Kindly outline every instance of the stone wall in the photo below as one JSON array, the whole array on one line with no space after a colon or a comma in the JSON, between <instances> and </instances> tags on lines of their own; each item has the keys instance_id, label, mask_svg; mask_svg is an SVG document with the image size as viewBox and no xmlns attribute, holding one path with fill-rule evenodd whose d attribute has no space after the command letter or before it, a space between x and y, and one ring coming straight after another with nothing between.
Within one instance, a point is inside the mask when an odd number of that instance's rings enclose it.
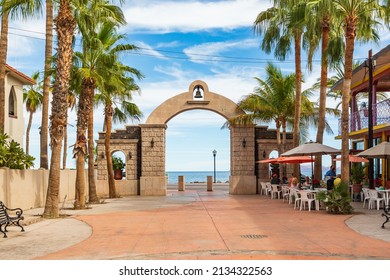
<instances>
[{"instance_id":1,"label":"stone wall","mask_svg":"<svg viewBox=\"0 0 390 280\"><path fill-rule=\"evenodd\" d=\"M142 140L141 149L142 158L141 169L141 176L146 177L165 176L165 135L166 125L151 125L143 124L145 125L140 125L141 129Z\"/></svg>"}]
</instances>

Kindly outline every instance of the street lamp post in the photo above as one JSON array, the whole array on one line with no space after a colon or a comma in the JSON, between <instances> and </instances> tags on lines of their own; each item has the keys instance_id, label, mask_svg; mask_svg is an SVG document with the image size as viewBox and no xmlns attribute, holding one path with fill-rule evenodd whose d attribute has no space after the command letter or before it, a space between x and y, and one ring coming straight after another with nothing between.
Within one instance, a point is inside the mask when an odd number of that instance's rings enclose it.
<instances>
[{"instance_id":1,"label":"street lamp post","mask_svg":"<svg viewBox=\"0 0 390 280\"><path fill-rule=\"evenodd\" d=\"M216 156L217 152L218 151L214 150L211 152L213 153L214 161L214 183L216 183Z\"/></svg>"}]
</instances>

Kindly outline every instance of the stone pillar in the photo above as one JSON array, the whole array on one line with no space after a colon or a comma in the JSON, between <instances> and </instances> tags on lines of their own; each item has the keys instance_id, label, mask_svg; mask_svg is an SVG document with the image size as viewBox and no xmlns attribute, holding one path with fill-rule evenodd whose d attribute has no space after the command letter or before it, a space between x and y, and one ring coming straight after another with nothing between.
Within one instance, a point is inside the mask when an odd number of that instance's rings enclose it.
<instances>
[{"instance_id":1,"label":"stone pillar","mask_svg":"<svg viewBox=\"0 0 390 280\"><path fill-rule=\"evenodd\" d=\"M213 189L213 177L211 176L207 176L207 191L212 191Z\"/></svg>"},{"instance_id":2,"label":"stone pillar","mask_svg":"<svg viewBox=\"0 0 390 280\"><path fill-rule=\"evenodd\" d=\"M256 194L256 187L255 164L254 166L255 158L255 125L249 125L247 126L233 126L230 128L231 132L231 174L229 182L229 194Z\"/></svg>"},{"instance_id":3,"label":"stone pillar","mask_svg":"<svg viewBox=\"0 0 390 280\"><path fill-rule=\"evenodd\" d=\"M178 176L178 191L184 191L185 189L185 187L184 176Z\"/></svg>"},{"instance_id":4,"label":"stone pillar","mask_svg":"<svg viewBox=\"0 0 390 280\"><path fill-rule=\"evenodd\" d=\"M147 196L165 196L166 194L165 162L165 135L166 125L142 124L144 125L140 125L141 129L141 153L142 161L141 166L140 189L140 195Z\"/></svg>"}]
</instances>

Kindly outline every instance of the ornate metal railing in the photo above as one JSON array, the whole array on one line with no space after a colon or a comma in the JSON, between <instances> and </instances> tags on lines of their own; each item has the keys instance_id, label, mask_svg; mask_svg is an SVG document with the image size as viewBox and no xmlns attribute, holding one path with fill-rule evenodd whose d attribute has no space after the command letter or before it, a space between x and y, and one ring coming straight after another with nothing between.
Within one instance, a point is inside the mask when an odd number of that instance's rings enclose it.
<instances>
[{"instance_id":1,"label":"ornate metal railing","mask_svg":"<svg viewBox=\"0 0 390 280\"><path fill-rule=\"evenodd\" d=\"M373 105L373 126L383 124L390 123L390 99L388 99ZM364 108L350 115L349 122L349 132L357 131L363 129L368 128L368 108ZM341 135L341 119L339 119L339 135Z\"/></svg>"}]
</instances>

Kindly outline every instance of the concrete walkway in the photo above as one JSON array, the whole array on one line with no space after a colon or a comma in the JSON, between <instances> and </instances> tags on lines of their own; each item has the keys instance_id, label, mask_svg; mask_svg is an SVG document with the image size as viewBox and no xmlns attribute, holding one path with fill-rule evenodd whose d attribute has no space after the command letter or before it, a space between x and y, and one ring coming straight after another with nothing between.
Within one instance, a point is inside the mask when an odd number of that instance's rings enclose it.
<instances>
[{"instance_id":1,"label":"concrete walkway","mask_svg":"<svg viewBox=\"0 0 390 280\"><path fill-rule=\"evenodd\" d=\"M9 227L8 238L0 238L0 259L61 259L93 260L104 259L215 259L219 260L234 259L313 259L390 259L390 224L384 229L379 228L384 220L380 211L361 209L361 203L353 203L357 213L353 215L331 215L321 211L304 211L294 210L292 205L280 200L258 195L229 195L226 186L216 186L213 192L207 192L204 186L200 185L192 188L188 187L183 193L170 188L166 197L125 197L118 199L107 199L103 204L95 205L86 210L61 210L69 217L52 220L37 220L43 209L33 209L25 212L26 220L35 222L25 227L26 232L19 232L18 227Z\"/></svg>"}]
</instances>

